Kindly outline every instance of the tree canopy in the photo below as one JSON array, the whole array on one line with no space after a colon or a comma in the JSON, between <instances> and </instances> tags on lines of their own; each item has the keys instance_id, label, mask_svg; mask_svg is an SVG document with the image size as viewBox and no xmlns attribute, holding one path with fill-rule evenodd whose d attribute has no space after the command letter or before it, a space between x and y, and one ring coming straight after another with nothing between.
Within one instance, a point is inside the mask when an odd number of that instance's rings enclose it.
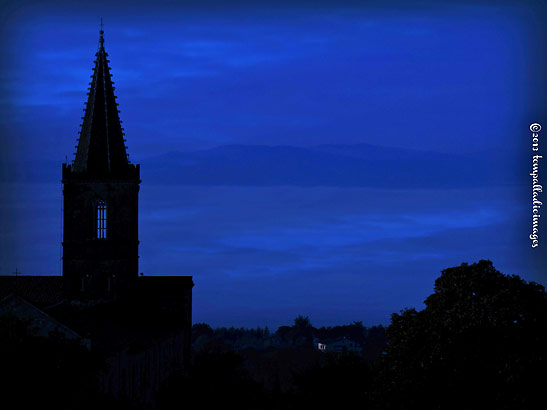
<instances>
[{"instance_id":1,"label":"tree canopy","mask_svg":"<svg viewBox=\"0 0 547 410\"><path fill-rule=\"evenodd\" d=\"M411 307L393 315L387 333L389 342L385 359L384 373L380 380L384 385L389 408L411 408L416 405L425 408L445 408L468 407L470 403L481 404L491 408L528 408L539 395L542 387L547 381L547 297L543 286L533 282L527 282L514 275L505 275L495 269L490 261L482 260L471 265L465 264L444 270L435 283L434 293L425 300L425 309L418 311Z\"/></svg>"}]
</instances>

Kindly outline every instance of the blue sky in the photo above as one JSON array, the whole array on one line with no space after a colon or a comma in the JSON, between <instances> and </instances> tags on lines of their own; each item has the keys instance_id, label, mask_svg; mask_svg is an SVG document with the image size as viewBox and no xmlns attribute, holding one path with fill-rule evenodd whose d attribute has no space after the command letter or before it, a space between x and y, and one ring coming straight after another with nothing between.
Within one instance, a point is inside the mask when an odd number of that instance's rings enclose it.
<instances>
[{"instance_id":1,"label":"blue sky","mask_svg":"<svg viewBox=\"0 0 547 410\"><path fill-rule=\"evenodd\" d=\"M110 3L24 2L3 3L0 119L2 163L1 273L59 274L60 238L60 163L73 154L98 38L98 19L104 18L105 38L132 161L142 164L140 207L141 270L147 274L194 275L194 320L219 325L274 327L291 322L297 314L309 315L316 326L361 320L366 324L389 323L389 314L407 306L421 306L442 268L489 258L500 271L545 283L545 246L532 251L526 234L531 224L529 177L529 124L545 119L545 6L540 2L415 2L259 3Z\"/></svg>"}]
</instances>

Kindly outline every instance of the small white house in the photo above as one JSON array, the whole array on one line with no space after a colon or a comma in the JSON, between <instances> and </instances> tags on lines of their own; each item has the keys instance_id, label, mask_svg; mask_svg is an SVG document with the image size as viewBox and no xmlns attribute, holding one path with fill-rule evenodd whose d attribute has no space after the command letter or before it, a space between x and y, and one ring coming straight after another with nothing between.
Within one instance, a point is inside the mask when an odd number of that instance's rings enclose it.
<instances>
[{"instance_id":1,"label":"small white house","mask_svg":"<svg viewBox=\"0 0 547 410\"><path fill-rule=\"evenodd\" d=\"M359 353L362 351L362 347L357 343L352 340L345 337L338 338L325 340L321 340L314 338L314 343L317 349L322 352L336 352L340 353L349 352L355 352Z\"/></svg>"},{"instance_id":2,"label":"small white house","mask_svg":"<svg viewBox=\"0 0 547 410\"><path fill-rule=\"evenodd\" d=\"M317 342L317 346L318 350L323 351L321 352L326 352L327 346L327 345L323 343Z\"/></svg>"}]
</instances>

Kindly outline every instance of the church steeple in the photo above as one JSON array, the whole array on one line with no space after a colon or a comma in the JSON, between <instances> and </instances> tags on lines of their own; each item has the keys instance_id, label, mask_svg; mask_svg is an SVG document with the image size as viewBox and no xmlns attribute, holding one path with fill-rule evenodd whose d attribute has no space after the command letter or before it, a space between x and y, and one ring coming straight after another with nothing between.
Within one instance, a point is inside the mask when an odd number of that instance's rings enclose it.
<instances>
[{"instance_id":1,"label":"church steeple","mask_svg":"<svg viewBox=\"0 0 547 410\"><path fill-rule=\"evenodd\" d=\"M88 97L82 124L75 158L72 165L72 171L78 173L84 173L91 177L103 177L110 176L115 178L134 175L134 167L128 162L124 138L124 134L119 115L118 106L111 77L108 56L104 47L104 32L101 27L98 49L89 90Z\"/></svg>"},{"instance_id":2,"label":"church steeple","mask_svg":"<svg viewBox=\"0 0 547 410\"><path fill-rule=\"evenodd\" d=\"M64 205L63 212L63 273L66 296L71 299L111 299L127 290L138 277L138 196L140 180L140 166L128 162L123 131L120 120L104 42L103 32L101 28L98 48L84 117L75 159L71 164L62 164Z\"/></svg>"}]
</instances>

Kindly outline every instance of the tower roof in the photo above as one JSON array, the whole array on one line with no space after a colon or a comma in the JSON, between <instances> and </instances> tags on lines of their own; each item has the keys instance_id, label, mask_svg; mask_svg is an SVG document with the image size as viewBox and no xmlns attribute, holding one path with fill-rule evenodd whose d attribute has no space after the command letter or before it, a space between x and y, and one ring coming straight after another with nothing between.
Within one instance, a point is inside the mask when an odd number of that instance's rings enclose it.
<instances>
[{"instance_id":1,"label":"tower roof","mask_svg":"<svg viewBox=\"0 0 547 410\"><path fill-rule=\"evenodd\" d=\"M85 173L90 176L97 176L102 177L127 175L135 167L128 162L123 130L119 116L118 106L111 77L108 56L104 47L103 29L101 29L98 49L89 90L87 102L75 158L72 165L72 171L78 173Z\"/></svg>"}]
</instances>

